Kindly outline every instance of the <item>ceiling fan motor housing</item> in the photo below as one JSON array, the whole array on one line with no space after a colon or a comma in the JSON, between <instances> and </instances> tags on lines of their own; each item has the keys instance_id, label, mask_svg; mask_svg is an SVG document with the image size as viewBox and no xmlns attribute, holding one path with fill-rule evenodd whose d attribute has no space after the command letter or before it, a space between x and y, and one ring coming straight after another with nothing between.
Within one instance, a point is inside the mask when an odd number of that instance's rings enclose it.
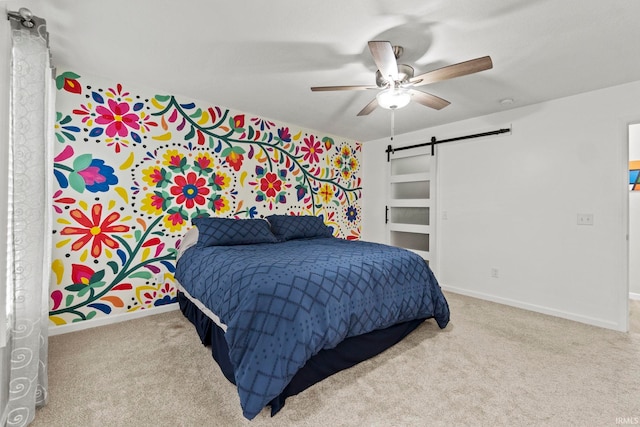
<instances>
[{"instance_id":1,"label":"ceiling fan motor housing","mask_svg":"<svg viewBox=\"0 0 640 427\"><path fill-rule=\"evenodd\" d=\"M384 78L379 70L376 71L376 85L381 88L384 88L389 86L393 83L400 85L408 83L409 79L413 78L414 74L414 68L408 65L404 64L398 64L398 80L395 82L390 82L388 79Z\"/></svg>"}]
</instances>

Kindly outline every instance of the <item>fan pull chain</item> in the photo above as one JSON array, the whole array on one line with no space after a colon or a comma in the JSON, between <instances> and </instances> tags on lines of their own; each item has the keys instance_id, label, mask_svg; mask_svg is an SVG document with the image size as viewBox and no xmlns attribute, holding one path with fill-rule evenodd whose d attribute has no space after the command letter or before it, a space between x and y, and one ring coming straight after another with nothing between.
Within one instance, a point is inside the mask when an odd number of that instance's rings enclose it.
<instances>
[{"instance_id":1,"label":"fan pull chain","mask_svg":"<svg viewBox=\"0 0 640 427\"><path fill-rule=\"evenodd\" d=\"M393 141L394 137L395 121L395 109L391 109L391 136L390 140Z\"/></svg>"}]
</instances>

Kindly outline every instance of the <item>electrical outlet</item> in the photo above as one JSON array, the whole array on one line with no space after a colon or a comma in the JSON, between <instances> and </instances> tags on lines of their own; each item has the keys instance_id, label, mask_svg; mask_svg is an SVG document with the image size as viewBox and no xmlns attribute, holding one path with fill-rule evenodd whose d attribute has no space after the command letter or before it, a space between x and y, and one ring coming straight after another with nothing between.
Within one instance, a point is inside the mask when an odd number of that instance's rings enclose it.
<instances>
[{"instance_id":1,"label":"electrical outlet","mask_svg":"<svg viewBox=\"0 0 640 427\"><path fill-rule=\"evenodd\" d=\"M594 223L593 214L579 214L581 213L577 214L577 224L580 225L593 225Z\"/></svg>"},{"instance_id":2,"label":"electrical outlet","mask_svg":"<svg viewBox=\"0 0 640 427\"><path fill-rule=\"evenodd\" d=\"M490 272L490 276L493 278L499 278L499 272L497 268L491 268Z\"/></svg>"}]
</instances>

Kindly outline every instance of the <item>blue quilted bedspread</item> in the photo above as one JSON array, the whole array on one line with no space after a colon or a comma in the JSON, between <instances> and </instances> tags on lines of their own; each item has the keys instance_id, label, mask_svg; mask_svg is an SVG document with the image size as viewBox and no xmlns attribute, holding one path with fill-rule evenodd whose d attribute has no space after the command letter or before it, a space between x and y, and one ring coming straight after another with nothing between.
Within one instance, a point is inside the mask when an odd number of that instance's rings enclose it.
<instances>
[{"instance_id":1,"label":"blue quilted bedspread","mask_svg":"<svg viewBox=\"0 0 640 427\"><path fill-rule=\"evenodd\" d=\"M422 258L407 250L363 241L348 241L332 237L289 241L280 243L228 246L190 247L178 261L175 276L185 290L215 313L228 328L225 337L227 341L244 416L251 420L275 397L281 392L306 361L321 350L333 348L344 339L417 318L434 318L442 329L449 321L448 305L434 276Z\"/></svg>"}]
</instances>

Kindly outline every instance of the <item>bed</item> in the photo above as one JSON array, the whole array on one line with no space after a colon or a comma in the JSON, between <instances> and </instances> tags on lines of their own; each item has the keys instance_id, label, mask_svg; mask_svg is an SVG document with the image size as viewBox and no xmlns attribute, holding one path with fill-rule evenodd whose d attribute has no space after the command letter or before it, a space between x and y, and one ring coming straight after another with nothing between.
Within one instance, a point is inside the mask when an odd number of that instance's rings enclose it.
<instances>
[{"instance_id":1,"label":"bed","mask_svg":"<svg viewBox=\"0 0 640 427\"><path fill-rule=\"evenodd\" d=\"M198 218L193 220L194 226L184 238L180 247L175 276L179 284L178 300L183 314L193 323L204 345L211 346L213 356L227 379L236 385L244 417L252 419L267 405L274 416L283 406L286 398L296 394L332 374L374 356L399 341L427 319L433 318L441 329L450 321L448 304L432 272L422 258L404 249L363 241L349 241L333 237L331 231L318 217L273 215L263 219Z\"/></svg>"}]
</instances>

